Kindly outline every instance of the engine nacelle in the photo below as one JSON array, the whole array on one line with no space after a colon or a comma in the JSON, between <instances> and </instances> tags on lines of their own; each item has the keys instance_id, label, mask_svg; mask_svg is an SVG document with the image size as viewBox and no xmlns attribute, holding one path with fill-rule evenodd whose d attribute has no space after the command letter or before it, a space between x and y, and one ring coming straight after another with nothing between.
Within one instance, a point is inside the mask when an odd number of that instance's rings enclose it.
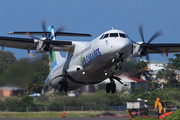
<instances>
[{"instance_id":1,"label":"engine nacelle","mask_svg":"<svg viewBox=\"0 0 180 120\"><path fill-rule=\"evenodd\" d=\"M138 42L138 44L134 43L133 42L133 46L132 53L133 57L142 57L146 55L142 53L144 52L140 45L142 44L142 42Z\"/></svg>"},{"instance_id":2,"label":"engine nacelle","mask_svg":"<svg viewBox=\"0 0 180 120\"><path fill-rule=\"evenodd\" d=\"M39 53L46 53L49 52L44 50L44 45L43 40L41 41L40 39L37 43L36 51Z\"/></svg>"}]
</instances>

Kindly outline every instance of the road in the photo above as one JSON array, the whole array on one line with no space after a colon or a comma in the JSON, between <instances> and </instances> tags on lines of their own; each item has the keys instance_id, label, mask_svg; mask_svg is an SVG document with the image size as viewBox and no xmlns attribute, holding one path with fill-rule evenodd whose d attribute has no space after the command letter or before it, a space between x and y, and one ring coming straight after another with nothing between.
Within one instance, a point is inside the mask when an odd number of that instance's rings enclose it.
<instances>
[{"instance_id":1,"label":"road","mask_svg":"<svg viewBox=\"0 0 180 120\"><path fill-rule=\"evenodd\" d=\"M60 120L58 119L63 120L129 120L129 117L99 117L89 118L83 117L85 118L0 118L0 120Z\"/></svg>"}]
</instances>

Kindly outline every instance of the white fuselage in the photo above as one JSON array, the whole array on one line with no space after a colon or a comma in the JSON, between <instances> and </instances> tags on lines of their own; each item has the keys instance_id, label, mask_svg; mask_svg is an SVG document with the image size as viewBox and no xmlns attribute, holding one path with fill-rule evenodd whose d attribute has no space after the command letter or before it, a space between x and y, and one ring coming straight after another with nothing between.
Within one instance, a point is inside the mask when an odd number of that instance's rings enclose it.
<instances>
[{"instance_id":1,"label":"white fuselage","mask_svg":"<svg viewBox=\"0 0 180 120\"><path fill-rule=\"evenodd\" d=\"M67 58L62 60L60 63L55 66L49 75L48 78L45 83L46 85L51 86L57 88L59 82L63 79L65 72L66 71L72 79L67 78L68 86L68 91L76 89L84 85L100 83L111 75L111 70L112 66L116 63L115 61L119 62L122 60L126 60L129 56L131 54L132 48L132 44L128 37L120 37L119 33L125 34L125 33L119 30L111 30L104 33L103 34L92 41L87 43L88 42L72 42L75 47L71 49L68 53ZM117 60L115 59L118 52L119 53L123 56L118 57L121 59ZM118 37L114 37L110 35L110 33L118 33ZM109 37L102 38L101 36L105 35L109 34Z\"/></svg>"}]
</instances>

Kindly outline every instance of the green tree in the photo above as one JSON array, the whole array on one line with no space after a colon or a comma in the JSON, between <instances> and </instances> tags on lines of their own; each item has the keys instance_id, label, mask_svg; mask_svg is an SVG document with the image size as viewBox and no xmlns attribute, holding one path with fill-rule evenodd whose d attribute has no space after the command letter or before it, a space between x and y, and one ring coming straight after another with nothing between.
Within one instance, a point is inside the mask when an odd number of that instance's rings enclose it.
<instances>
[{"instance_id":1,"label":"green tree","mask_svg":"<svg viewBox=\"0 0 180 120\"><path fill-rule=\"evenodd\" d=\"M177 57L175 58L168 58L169 60L167 61L169 61L167 66L170 68L180 70L180 54L176 53L173 55Z\"/></svg>"},{"instance_id":2,"label":"green tree","mask_svg":"<svg viewBox=\"0 0 180 120\"><path fill-rule=\"evenodd\" d=\"M41 74L34 74L34 75L30 82L29 83L29 89L28 94L30 92L31 93L35 93L33 92L37 93L40 93L44 86L44 81L45 81L44 77L41 76Z\"/></svg>"},{"instance_id":3,"label":"green tree","mask_svg":"<svg viewBox=\"0 0 180 120\"><path fill-rule=\"evenodd\" d=\"M16 60L15 56L14 58L14 53L13 53L9 51L4 51L0 50L0 74L2 74L4 70L14 63Z\"/></svg>"},{"instance_id":4,"label":"green tree","mask_svg":"<svg viewBox=\"0 0 180 120\"><path fill-rule=\"evenodd\" d=\"M178 80L177 82L175 71L172 69L168 67L165 68L167 69L163 69L159 71L158 72L158 73L156 77L156 79L160 78L161 79L167 80L167 83L164 85L167 87L178 87L179 85Z\"/></svg>"},{"instance_id":5,"label":"green tree","mask_svg":"<svg viewBox=\"0 0 180 120\"><path fill-rule=\"evenodd\" d=\"M29 96L23 96L21 100L22 100L24 106L33 106L34 104L33 97Z\"/></svg>"},{"instance_id":6,"label":"green tree","mask_svg":"<svg viewBox=\"0 0 180 120\"><path fill-rule=\"evenodd\" d=\"M39 91L40 87L38 87L36 86L40 86L36 84L39 83L44 83L49 72L48 67L48 56L47 54L43 54L33 58L22 58L18 60L12 65L8 67L0 77L1 81L0 82L0 86L7 85L13 86L17 86L25 88L27 90L34 89L35 85L37 89ZM35 82L35 84L31 84L34 82Z\"/></svg>"},{"instance_id":7,"label":"green tree","mask_svg":"<svg viewBox=\"0 0 180 120\"><path fill-rule=\"evenodd\" d=\"M134 89L135 93L134 91L134 94L137 95L141 94L145 92L146 88L142 86L139 87Z\"/></svg>"},{"instance_id":8,"label":"green tree","mask_svg":"<svg viewBox=\"0 0 180 120\"><path fill-rule=\"evenodd\" d=\"M164 72L165 77L164 75L165 79L166 81L167 79L167 83L166 86L171 87L178 87L178 82L176 78L176 74L175 74L174 70L170 69L166 69Z\"/></svg>"},{"instance_id":9,"label":"green tree","mask_svg":"<svg viewBox=\"0 0 180 120\"><path fill-rule=\"evenodd\" d=\"M135 73L134 73L133 77L140 78L141 75L146 76L149 74L149 68L147 67L147 63L143 61L139 61L139 63L137 65L135 69Z\"/></svg>"}]
</instances>

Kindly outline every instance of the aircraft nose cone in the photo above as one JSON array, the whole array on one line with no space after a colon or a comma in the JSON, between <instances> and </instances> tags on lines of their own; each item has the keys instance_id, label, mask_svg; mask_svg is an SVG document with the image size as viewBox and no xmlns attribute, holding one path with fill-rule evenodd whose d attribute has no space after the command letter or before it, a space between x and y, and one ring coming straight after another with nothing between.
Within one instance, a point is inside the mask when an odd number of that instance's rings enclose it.
<instances>
[{"instance_id":1,"label":"aircraft nose cone","mask_svg":"<svg viewBox=\"0 0 180 120\"><path fill-rule=\"evenodd\" d=\"M132 44L130 40L128 39L123 39L125 40L121 40L119 43L120 47L120 51L123 53L125 53L131 51L132 47Z\"/></svg>"}]
</instances>

